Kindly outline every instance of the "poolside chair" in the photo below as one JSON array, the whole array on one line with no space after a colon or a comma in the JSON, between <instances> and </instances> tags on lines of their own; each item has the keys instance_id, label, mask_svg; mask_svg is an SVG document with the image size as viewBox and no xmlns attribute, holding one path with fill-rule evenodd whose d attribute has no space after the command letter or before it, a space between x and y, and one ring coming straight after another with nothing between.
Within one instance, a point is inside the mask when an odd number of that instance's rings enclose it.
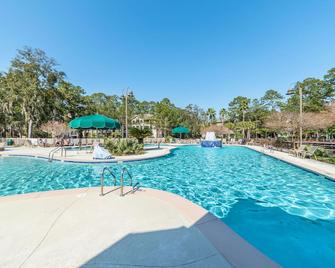
<instances>
[{"instance_id":1,"label":"poolside chair","mask_svg":"<svg viewBox=\"0 0 335 268\"><path fill-rule=\"evenodd\" d=\"M290 154L295 156L298 157L302 155L303 152L304 154L306 147L306 145L302 145L300 146L298 147L300 148L290 150L289 153Z\"/></svg>"},{"instance_id":2,"label":"poolside chair","mask_svg":"<svg viewBox=\"0 0 335 268\"><path fill-rule=\"evenodd\" d=\"M317 158L316 154L315 154L318 149L318 147L316 146L310 146L312 147L307 147L305 151L301 153L302 158L307 158L305 157L312 158L314 157L316 161L317 159Z\"/></svg>"},{"instance_id":3,"label":"poolside chair","mask_svg":"<svg viewBox=\"0 0 335 268\"><path fill-rule=\"evenodd\" d=\"M112 156L109 152L109 151L101 147L100 146L100 145L96 143L94 146L93 157L93 159L112 159Z\"/></svg>"}]
</instances>

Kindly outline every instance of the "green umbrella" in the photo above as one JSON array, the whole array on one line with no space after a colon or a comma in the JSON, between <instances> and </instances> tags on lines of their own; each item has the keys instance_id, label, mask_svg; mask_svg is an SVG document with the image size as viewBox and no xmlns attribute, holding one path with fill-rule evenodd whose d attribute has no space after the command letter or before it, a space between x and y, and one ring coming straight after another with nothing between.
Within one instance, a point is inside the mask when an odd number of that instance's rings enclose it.
<instances>
[{"instance_id":1,"label":"green umbrella","mask_svg":"<svg viewBox=\"0 0 335 268\"><path fill-rule=\"evenodd\" d=\"M190 133L190 130L187 128L179 126L180 127L177 127L173 129L172 130L172 134L180 134L180 139L182 134L186 134Z\"/></svg>"},{"instance_id":2,"label":"green umbrella","mask_svg":"<svg viewBox=\"0 0 335 268\"><path fill-rule=\"evenodd\" d=\"M94 114L95 115L90 115L77 118L76 118L69 123L69 127L75 129L119 129L120 125L119 121L105 116L104 115Z\"/></svg>"}]
</instances>

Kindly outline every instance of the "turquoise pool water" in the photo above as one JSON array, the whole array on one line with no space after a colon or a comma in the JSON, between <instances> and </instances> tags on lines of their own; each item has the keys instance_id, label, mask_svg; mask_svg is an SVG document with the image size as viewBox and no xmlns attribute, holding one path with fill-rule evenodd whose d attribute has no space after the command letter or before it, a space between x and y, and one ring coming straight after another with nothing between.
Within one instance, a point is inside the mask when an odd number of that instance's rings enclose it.
<instances>
[{"instance_id":1,"label":"turquoise pool water","mask_svg":"<svg viewBox=\"0 0 335 268\"><path fill-rule=\"evenodd\" d=\"M285 267L334 267L335 260L335 183L321 176L290 165L246 148L236 147L227 147L211 149L191 146L176 149L170 156L153 160L149 160L124 164L133 173L135 180L140 182L141 186L160 189L176 193L204 207L220 218L238 233L266 254ZM105 165L100 164L90 165L53 162L31 158L6 157L0 159L0 195L5 195L79 187L98 186L101 170ZM121 165L109 164L116 169L120 169Z\"/></svg>"}]
</instances>

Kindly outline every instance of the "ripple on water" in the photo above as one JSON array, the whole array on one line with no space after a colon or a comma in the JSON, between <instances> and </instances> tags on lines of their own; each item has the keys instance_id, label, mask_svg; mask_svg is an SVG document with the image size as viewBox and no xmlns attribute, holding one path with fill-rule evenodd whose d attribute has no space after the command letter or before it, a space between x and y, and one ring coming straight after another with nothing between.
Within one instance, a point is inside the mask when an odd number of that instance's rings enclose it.
<instances>
[{"instance_id":1,"label":"ripple on water","mask_svg":"<svg viewBox=\"0 0 335 268\"><path fill-rule=\"evenodd\" d=\"M176 149L171 156L150 160L123 164L130 169L136 179L142 186L155 188L172 192L180 195L204 207L220 218L224 218L229 212L233 205L242 199L254 199L258 205L265 207L277 207L290 214L312 219L335 219L335 183L325 179L321 176L309 172L245 148L235 147L226 147L222 149L206 149L192 146ZM100 182L100 175L104 165L97 165L51 162L30 158L19 158L9 157L0 159L0 184L0 195L5 195L79 187L85 187L98 186ZM113 181L111 177L106 176L106 185L112 185ZM107 164L114 168L120 172L120 166L116 164Z\"/></svg>"}]
</instances>

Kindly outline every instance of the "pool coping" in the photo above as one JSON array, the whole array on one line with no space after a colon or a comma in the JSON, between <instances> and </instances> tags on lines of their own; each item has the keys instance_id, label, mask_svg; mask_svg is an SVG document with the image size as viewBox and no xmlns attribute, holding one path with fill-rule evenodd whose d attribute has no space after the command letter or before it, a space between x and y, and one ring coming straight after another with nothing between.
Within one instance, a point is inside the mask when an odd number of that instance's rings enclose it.
<instances>
[{"instance_id":1,"label":"pool coping","mask_svg":"<svg viewBox=\"0 0 335 268\"><path fill-rule=\"evenodd\" d=\"M101 160L97 159L93 160L78 159L74 158L70 159L69 158L54 156L53 161L73 163L92 164L99 164L116 163L131 162L147 160L154 159L166 156L171 154L173 150L177 149L179 147L169 146L159 148L158 147L156 151L153 147L148 149L146 154L137 155L121 156L117 156L111 159L105 159ZM34 154L28 153L15 153L9 152L3 151L5 152L0 153L0 157L25 157L41 159L48 160L49 158L39 153ZM154 154L152 153L154 150Z\"/></svg>"},{"instance_id":2,"label":"pool coping","mask_svg":"<svg viewBox=\"0 0 335 268\"><path fill-rule=\"evenodd\" d=\"M247 267L254 268L276 268L280 266L255 247L245 240L218 218L205 209L187 199L184 198L176 194L151 188L142 188L137 194L145 194L145 195L167 203L175 209L186 219L190 226L196 228L214 247L221 255L232 267L241 268ZM45 198L63 195L77 195L95 191L98 195L100 188L98 187L88 187L84 188L75 188L63 190L48 191L14 195L0 197L0 202L8 202L40 198ZM126 192L132 189L129 187L125 188Z\"/></svg>"},{"instance_id":3,"label":"pool coping","mask_svg":"<svg viewBox=\"0 0 335 268\"><path fill-rule=\"evenodd\" d=\"M244 147L265 155L273 158L277 160L282 161L293 166L297 167L309 172L322 176L331 181L335 181L335 165L330 164L311 159L306 159L298 158L294 156L288 154L288 153L265 149L265 148L259 146L243 145L239 146ZM334 171L329 171L325 170L326 167L334 169Z\"/></svg>"}]
</instances>

